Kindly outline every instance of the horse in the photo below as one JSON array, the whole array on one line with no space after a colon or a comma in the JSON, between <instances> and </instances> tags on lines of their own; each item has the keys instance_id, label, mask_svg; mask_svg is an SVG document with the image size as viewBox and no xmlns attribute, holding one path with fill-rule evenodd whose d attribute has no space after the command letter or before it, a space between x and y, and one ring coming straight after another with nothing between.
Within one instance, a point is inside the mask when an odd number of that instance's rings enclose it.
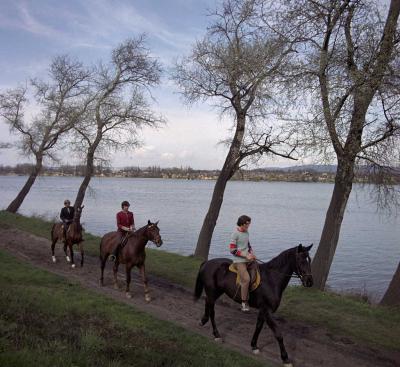
<instances>
[{"instance_id":1,"label":"horse","mask_svg":"<svg viewBox=\"0 0 400 367\"><path fill-rule=\"evenodd\" d=\"M258 354L257 340L265 321L272 331L279 345L281 357L284 366L292 366L283 342L283 338L280 329L277 324L272 315L279 307L283 293L294 273L301 280L303 287L312 287L313 281L311 270L311 260L309 254L312 244L308 247L304 247L300 244L283 252L269 262L259 265L261 280L260 286L249 294L249 306L259 309L256 326L251 342L251 347L254 354ZM195 302L199 299L204 289L206 294L205 307L205 312L200 321L200 326L204 326L211 318L214 338L220 342L221 338L215 322L215 313L214 308L216 300L224 293L237 302L241 302L240 292L236 283L236 275L228 269L232 261L228 259L218 258L203 262L200 266L195 285L194 296Z\"/></svg>"},{"instance_id":2,"label":"horse","mask_svg":"<svg viewBox=\"0 0 400 367\"><path fill-rule=\"evenodd\" d=\"M73 244L78 244L80 249L81 255L81 268L84 263L84 254L82 233L83 229L80 223L80 219L82 211L85 206L78 206L74 213L74 217L72 222L69 226L64 239L63 223L55 223L52 228L51 233L51 238L52 242L51 246L52 256L52 260L55 264L56 260L54 251L55 245L58 241L64 241L64 252L68 263L70 262L72 268L75 268L73 248ZM68 256L67 252L67 248L69 248L70 256Z\"/></svg>"},{"instance_id":3,"label":"horse","mask_svg":"<svg viewBox=\"0 0 400 367\"><path fill-rule=\"evenodd\" d=\"M157 247L161 246L163 242L159 233L158 222L152 223L148 219L148 224L134 232L127 235L124 247L120 250L117 258L114 263L113 269L114 279L114 287L118 290L117 276L118 268L120 263L125 264L126 276L126 297L131 298L132 296L129 290L131 279L131 271L134 266L138 267L141 274L144 287L144 293L146 302L150 302L151 298L149 294L147 277L145 271L145 259L146 255L145 251L145 247L148 241L153 242ZM100 245L101 276L100 281L102 287L104 284L104 269L108 257L119 243L121 238L119 232L109 232L102 237Z\"/></svg>"}]
</instances>

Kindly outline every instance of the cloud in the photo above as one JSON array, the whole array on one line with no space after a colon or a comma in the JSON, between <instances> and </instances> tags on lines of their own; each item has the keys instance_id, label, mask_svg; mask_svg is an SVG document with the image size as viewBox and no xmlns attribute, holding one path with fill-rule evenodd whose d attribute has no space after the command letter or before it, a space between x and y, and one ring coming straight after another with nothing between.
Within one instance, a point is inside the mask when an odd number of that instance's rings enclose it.
<instances>
[{"instance_id":1,"label":"cloud","mask_svg":"<svg viewBox=\"0 0 400 367\"><path fill-rule=\"evenodd\" d=\"M161 154L161 158L165 160L171 160L175 158L175 154L169 152L165 152Z\"/></svg>"}]
</instances>

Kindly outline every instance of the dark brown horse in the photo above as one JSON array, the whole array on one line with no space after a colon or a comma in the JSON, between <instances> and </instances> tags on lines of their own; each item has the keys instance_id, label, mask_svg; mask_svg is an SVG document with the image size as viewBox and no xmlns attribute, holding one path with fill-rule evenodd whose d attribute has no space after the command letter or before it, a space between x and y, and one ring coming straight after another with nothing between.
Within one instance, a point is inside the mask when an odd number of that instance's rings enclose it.
<instances>
[{"instance_id":1,"label":"dark brown horse","mask_svg":"<svg viewBox=\"0 0 400 367\"><path fill-rule=\"evenodd\" d=\"M124 247L119 251L118 258L115 260L113 268L114 280L114 285L116 289L119 289L117 279L118 268L120 263L125 264L126 274L126 297L131 298L129 290L131 279L131 271L134 266L138 267L141 274L144 287L145 300L148 302L152 300L149 294L148 285L145 269L145 259L146 255L145 251L145 247L148 241L152 241L158 247L162 246L162 241L159 231L158 222L152 224L149 220L147 225L128 235ZM120 233L116 232L109 232L102 237L100 245L101 275L100 282L103 287L104 284L104 270L108 256L111 254L120 241Z\"/></svg>"},{"instance_id":2,"label":"dark brown horse","mask_svg":"<svg viewBox=\"0 0 400 367\"><path fill-rule=\"evenodd\" d=\"M56 262L56 259L54 251L55 245L58 241L62 241L64 244L64 251L66 258L67 262L70 262L72 268L75 268L73 246L74 244L78 244L80 249L81 255L81 266L83 266L84 260L84 254L82 233L83 229L81 225L80 220L81 214L84 206L80 207L77 207L74 213L74 217L72 222L69 226L64 238L63 223L55 223L52 228L51 232L51 236L52 244L51 243L52 258L53 262ZM67 248L69 247L70 257L67 252Z\"/></svg>"},{"instance_id":3,"label":"dark brown horse","mask_svg":"<svg viewBox=\"0 0 400 367\"><path fill-rule=\"evenodd\" d=\"M285 251L270 261L259 266L261 278L261 284L257 289L250 293L249 300L250 306L259 309L256 327L251 343L252 350L255 354L259 353L257 342L259 334L265 321L268 324L279 344L282 360L285 366L291 366L288 355L285 349L282 335L278 326L272 315L278 308L280 304L282 295L290 280L294 273L301 281L304 287L311 287L313 283L311 271L309 252L312 246L304 247L300 245ZM218 258L210 260L203 263L200 267L195 288L195 300L199 299L204 288L206 296L205 307L205 312L200 322L201 326L205 325L210 318L213 328L213 334L216 340L220 340L221 338L216 326L214 306L217 299L224 293L239 303L241 302L240 295L236 285L236 275L228 270L231 260Z\"/></svg>"}]
</instances>

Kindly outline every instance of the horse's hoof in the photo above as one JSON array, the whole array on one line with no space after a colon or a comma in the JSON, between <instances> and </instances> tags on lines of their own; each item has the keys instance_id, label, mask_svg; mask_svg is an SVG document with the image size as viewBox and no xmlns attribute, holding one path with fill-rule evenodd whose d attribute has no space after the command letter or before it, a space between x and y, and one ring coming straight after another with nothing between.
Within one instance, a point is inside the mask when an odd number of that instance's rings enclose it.
<instances>
[{"instance_id":1,"label":"horse's hoof","mask_svg":"<svg viewBox=\"0 0 400 367\"><path fill-rule=\"evenodd\" d=\"M146 302L150 302L152 300L150 296L146 295L145 296L145 300Z\"/></svg>"},{"instance_id":2,"label":"horse's hoof","mask_svg":"<svg viewBox=\"0 0 400 367\"><path fill-rule=\"evenodd\" d=\"M214 337L214 341L218 343L222 343L223 341L221 337L216 337L215 339Z\"/></svg>"},{"instance_id":3,"label":"horse's hoof","mask_svg":"<svg viewBox=\"0 0 400 367\"><path fill-rule=\"evenodd\" d=\"M71 266L72 268L76 268L74 267L77 265L73 264Z\"/></svg>"},{"instance_id":4,"label":"horse's hoof","mask_svg":"<svg viewBox=\"0 0 400 367\"><path fill-rule=\"evenodd\" d=\"M202 327L206 324L204 323L200 320L198 324L198 325Z\"/></svg>"},{"instance_id":5,"label":"horse's hoof","mask_svg":"<svg viewBox=\"0 0 400 367\"><path fill-rule=\"evenodd\" d=\"M52 259L53 263L56 263L56 257L54 256L52 256Z\"/></svg>"},{"instance_id":6,"label":"horse's hoof","mask_svg":"<svg viewBox=\"0 0 400 367\"><path fill-rule=\"evenodd\" d=\"M293 367L292 363L284 363L283 366L286 367Z\"/></svg>"},{"instance_id":7,"label":"horse's hoof","mask_svg":"<svg viewBox=\"0 0 400 367\"><path fill-rule=\"evenodd\" d=\"M260 352L261 351L257 348L252 350L253 354L258 355Z\"/></svg>"},{"instance_id":8,"label":"horse's hoof","mask_svg":"<svg viewBox=\"0 0 400 367\"><path fill-rule=\"evenodd\" d=\"M128 292L126 292L126 296L128 299L132 298L132 295Z\"/></svg>"},{"instance_id":9,"label":"horse's hoof","mask_svg":"<svg viewBox=\"0 0 400 367\"><path fill-rule=\"evenodd\" d=\"M71 262L70 257L68 256L66 256L66 260L67 262Z\"/></svg>"}]
</instances>

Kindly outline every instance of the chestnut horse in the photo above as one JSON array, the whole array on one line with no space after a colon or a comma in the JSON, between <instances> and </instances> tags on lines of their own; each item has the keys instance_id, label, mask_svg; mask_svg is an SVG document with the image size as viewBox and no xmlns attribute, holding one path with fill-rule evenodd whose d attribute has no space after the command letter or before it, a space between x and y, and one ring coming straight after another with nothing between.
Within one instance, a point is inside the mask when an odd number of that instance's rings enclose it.
<instances>
[{"instance_id":1,"label":"chestnut horse","mask_svg":"<svg viewBox=\"0 0 400 367\"><path fill-rule=\"evenodd\" d=\"M52 255L52 259L55 264L56 260L54 251L55 245L58 241L62 241L64 244L64 251L66 258L67 262L71 262L71 267L75 269L73 246L74 244L78 244L80 249L81 255L81 267L83 266L84 260L84 254L82 232L83 229L80 223L80 219L82 211L85 206L77 207L74 213L74 217L72 222L69 226L64 239L63 223L55 223L52 228L51 233L51 238L52 242L51 247ZM70 256L68 256L67 249L69 247Z\"/></svg>"},{"instance_id":2,"label":"chestnut horse","mask_svg":"<svg viewBox=\"0 0 400 367\"><path fill-rule=\"evenodd\" d=\"M134 266L138 267L141 274L144 287L145 300L150 303L151 299L148 288L148 283L145 271L145 259L146 255L145 251L145 247L148 241L152 241L158 247L162 246L162 241L159 231L158 222L152 224L149 220L147 225L132 233L129 233L126 238L124 247L120 250L118 256L113 265L114 283L114 287L118 290L117 276L118 268L120 263L125 264L126 276L126 297L131 298L129 290L131 279L131 271ZM102 287L104 284L104 270L107 259L121 240L121 235L117 232L109 232L102 237L100 245L101 276L100 281Z\"/></svg>"},{"instance_id":3,"label":"chestnut horse","mask_svg":"<svg viewBox=\"0 0 400 367\"><path fill-rule=\"evenodd\" d=\"M281 358L285 366L292 366L285 348L281 332L272 314L277 310L280 304L282 295L290 280L294 273L301 281L304 287L310 287L314 284L311 272L311 260L309 256L309 251L313 245L304 248L301 244L285 251L270 261L259 265L261 280L260 286L249 295L249 302L250 306L259 309L255 332L251 341L251 345L252 349L255 354L260 353L257 344L258 337L265 322L268 324L279 344L281 354ZM200 267L196 282L195 291L195 300L199 299L204 288L206 294L205 307L205 312L200 322L201 327L211 319L215 340L220 340L221 338L215 322L215 315L214 306L217 299L224 293L237 302L241 303L240 294L236 285L236 275L227 269L232 262L230 259L223 259L219 258L210 260L203 263Z\"/></svg>"}]
</instances>

